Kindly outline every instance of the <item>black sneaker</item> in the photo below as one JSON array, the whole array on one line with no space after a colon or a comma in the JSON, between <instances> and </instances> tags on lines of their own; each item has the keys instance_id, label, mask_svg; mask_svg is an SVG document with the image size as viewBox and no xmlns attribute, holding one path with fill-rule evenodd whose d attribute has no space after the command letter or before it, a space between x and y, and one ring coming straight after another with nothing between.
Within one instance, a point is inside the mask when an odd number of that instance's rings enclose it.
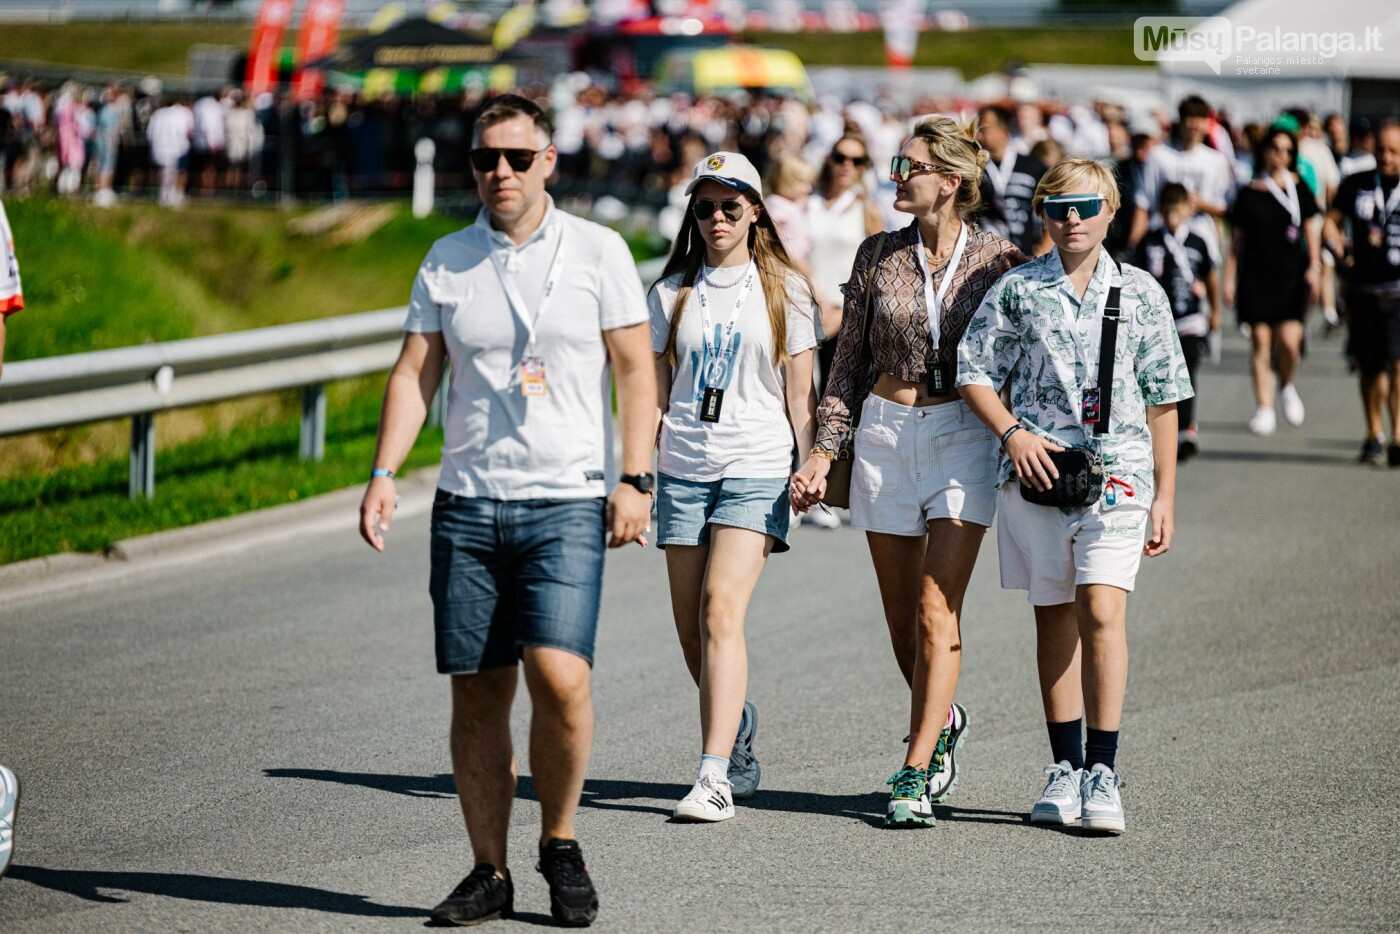
<instances>
[{"instance_id":1,"label":"black sneaker","mask_svg":"<svg viewBox=\"0 0 1400 934\"><path fill-rule=\"evenodd\" d=\"M1358 459L1359 463L1378 466L1384 463L1385 457L1385 448L1380 438L1370 437L1364 443Z\"/></svg>"},{"instance_id":2,"label":"black sneaker","mask_svg":"<svg viewBox=\"0 0 1400 934\"><path fill-rule=\"evenodd\" d=\"M1400 442L1392 441L1387 448L1387 457L1388 465L1393 468L1400 467Z\"/></svg>"},{"instance_id":3,"label":"black sneaker","mask_svg":"<svg viewBox=\"0 0 1400 934\"><path fill-rule=\"evenodd\" d=\"M536 868L549 883L552 918L562 926L587 927L597 918L599 902L579 845L576 840L554 839L540 846L540 860Z\"/></svg>"},{"instance_id":4,"label":"black sneaker","mask_svg":"<svg viewBox=\"0 0 1400 934\"><path fill-rule=\"evenodd\" d=\"M508 869L504 871L504 879L497 877L495 868L487 863L475 867L452 892L448 897L433 909L430 915L431 924L442 925L469 926L500 918L509 920L513 915L513 886Z\"/></svg>"}]
</instances>

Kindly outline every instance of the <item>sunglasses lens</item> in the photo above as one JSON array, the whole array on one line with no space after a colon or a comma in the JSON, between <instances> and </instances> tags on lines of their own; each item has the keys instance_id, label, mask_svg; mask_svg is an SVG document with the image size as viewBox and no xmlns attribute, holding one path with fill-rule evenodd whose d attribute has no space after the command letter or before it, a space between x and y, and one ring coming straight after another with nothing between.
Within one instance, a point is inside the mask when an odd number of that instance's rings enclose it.
<instances>
[{"instance_id":1,"label":"sunglasses lens","mask_svg":"<svg viewBox=\"0 0 1400 934\"><path fill-rule=\"evenodd\" d=\"M891 166L891 175L897 177L902 181L907 181L910 170L910 161L907 157L897 156L892 159Z\"/></svg>"},{"instance_id":2,"label":"sunglasses lens","mask_svg":"<svg viewBox=\"0 0 1400 934\"><path fill-rule=\"evenodd\" d=\"M1057 221L1064 221L1068 219L1070 210L1075 210L1081 220L1090 219L1101 212L1104 201L1100 198L1073 201L1045 202L1044 207L1047 217Z\"/></svg>"},{"instance_id":3,"label":"sunglasses lens","mask_svg":"<svg viewBox=\"0 0 1400 934\"><path fill-rule=\"evenodd\" d=\"M499 160L499 151L494 149L472 149L468 155L473 168L480 172L489 172L497 167Z\"/></svg>"}]
</instances>

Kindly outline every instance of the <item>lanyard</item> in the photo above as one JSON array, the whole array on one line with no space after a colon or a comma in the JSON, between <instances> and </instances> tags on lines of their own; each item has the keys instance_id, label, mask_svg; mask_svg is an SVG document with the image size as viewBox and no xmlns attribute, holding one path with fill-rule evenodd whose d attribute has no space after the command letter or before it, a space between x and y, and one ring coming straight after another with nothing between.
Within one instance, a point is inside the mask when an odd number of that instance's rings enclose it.
<instances>
[{"instance_id":1,"label":"lanyard","mask_svg":"<svg viewBox=\"0 0 1400 934\"><path fill-rule=\"evenodd\" d=\"M1090 356L1090 351L1094 349L1089 342L1092 338L1086 338L1081 334L1079 317L1066 291L1066 287L1072 287L1067 281L1055 288L1067 318L1068 328L1078 355L1084 365L1086 379L1093 370L1095 357ZM1111 269L1098 295L1098 306L1092 322L1101 321L1106 307L1110 288L1112 284L1113 273ZM1094 277L1091 281L1091 287L1097 280L1097 268ZM1099 334L1098 328L1091 328L1091 334ZM1098 348L1100 355L1104 349ZM1111 352L1117 352L1115 347Z\"/></svg>"},{"instance_id":2,"label":"lanyard","mask_svg":"<svg viewBox=\"0 0 1400 934\"><path fill-rule=\"evenodd\" d=\"M554 224L556 241L554 253L539 304L533 317L529 316L522 296L513 278L509 275L502 255L506 250L494 248L489 255L511 309L525 327L527 334L526 355L531 354L535 344L538 322L558 283L563 267L563 225Z\"/></svg>"},{"instance_id":3,"label":"lanyard","mask_svg":"<svg viewBox=\"0 0 1400 934\"><path fill-rule=\"evenodd\" d=\"M1285 185L1282 190L1269 174L1264 174L1264 182L1267 189L1279 204L1283 206L1290 216L1291 222L1295 227L1301 225L1301 215L1300 204L1295 184L1291 174L1285 174Z\"/></svg>"},{"instance_id":4,"label":"lanyard","mask_svg":"<svg viewBox=\"0 0 1400 934\"><path fill-rule=\"evenodd\" d=\"M1178 274L1188 283L1194 280L1189 258L1185 250L1183 242L1178 240L1171 230L1163 226L1162 231L1164 245L1171 254Z\"/></svg>"},{"instance_id":5,"label":"lanyard","mask_svg":"<svg viewBox=\"0 0 1400 934\"><path fill-rule=\"evenodd\" d=\"M722 380L727 359L731 351L730 340L740 313L746 302L756 277L755 262L751 259L742 278L740 290L721 337L717 337L713 349L709 344L712 325L709 296L703 270L693 286L701 314L702 342L709 352L705 354L703 385L716 387Z\"/></svg>"},{"instance_id":6,"label":"lanyard","mask_svg":"<svg viewBox=\"0 0 1400 934\"><path fill-rule=\"evenodd\" d=\"M1392 189L1389 199L1385 198L1381 182L1381 177L1378 170L1375 176L1374 196L1379 226L1386 227L1390 218L1400 206L1400 182Z\"/></svg>"},{"instance_id":7,"label":"lanyard","mask_svg":"<svg viewBox=\"0 0 1400 934\"><path fill-rule=\"evenodd\" d=\"M919 256L924 274L927 314L933 350L938 351L940 343L942 303L963 253L968 239L968 228L966 223L962 223L955 247L946 267L943 278L935 291L920 231L920 245Z\"/></svg>"},{"instance_id":8,"label":"lanyard","mask_svg":"<svg viewBox=\"0 0 1400 934\"><path fill-rule=\"evenodd\" d=\"M1000 163L990 161L987 165L988 174L998 198L1004 198L1010 178L1014 171L1014 166L1017 154L1014 148L1009 145Z\"/></svg>"}]
</instances>

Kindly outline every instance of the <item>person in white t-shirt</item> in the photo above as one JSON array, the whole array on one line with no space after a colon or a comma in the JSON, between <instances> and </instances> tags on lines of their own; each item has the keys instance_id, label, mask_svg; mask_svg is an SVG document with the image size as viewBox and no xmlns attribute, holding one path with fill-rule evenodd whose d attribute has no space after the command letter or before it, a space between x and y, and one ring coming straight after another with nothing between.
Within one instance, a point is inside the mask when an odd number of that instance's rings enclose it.
<instances>
[{"instance_id":1,"label":"person in white t-shirt","mask_svg":"<svg viewBox=\"0 0 1400 934\"><path fill-rule=\"evenodd\" d=\"M617 232L557 210L544 188L557 163L547 116L528 99L503 94L478 115L469 156L483 208L474 225L436 241L414 280L402 352L389 377L371 480L361 506L361 536L379 552L396 504L394 474L413 446L448 360L451 365L442 465L432 517L430 579L438 671L452 676L451 752L458 793L475 859L474 869L430 915L435 923L470 924L512 913L514 891L506 861L507 834L516 781L509 717L522 661L533 707L529 762L541 809L538 869L549 882L552 916L564 926L587 926L597 915L598 901L573 829L592 742L591 668L601 594L605 533L611 547L645 539L649 517L656 389L647 338L645 297L629 249ZM624 475L616 477L613 463L610 363L616 371Z\"/></svg>"},{"instance_id":2,"label":"person in white t-shirt","mask_svg":"<svg viewBox=\"0 0 1400 934\"><path fill-rule=\"evenodd\" d=\"M795 445L806 451L813 443L816 400L811 376L818 310L809 281L796 270L763 203L759 175L747 158L734 152L717 152L698 162L686 191L691 201L665 270L648 298L661 414L658 465L658 546L665 549L674 618L687 666L701 693L702 752L696 784L674 810L677 820L715 822L734 817L733 799L753 795L760 779L753 751L758 711L746 699L748 667L744 628L747 606L769 553L788 551L789 480Z\"/></svg>"},{"instance_id":3,"label":"person in white t-shirt","mask_svg":"<svg viewBox=\"0 0 1400 934\"><path fill-rule=\"evenodd\" d=\"M1162 224L1158 207L1163 186L1173 182L1183 185L1190 192L1193 213L1189 228L1202 238L1210 250L1212 261L1218 268L1221 264L1219 224L1226 215L1236 187L1232 160L1204 143L1212 125L1210 107L1201 97L1191 96L1182 100L1178 108L1179 120L1175 138L1151 150L1143 167L1142 184L1135 194L1135 212L1128 245L1129 251L1134 251L1150 228Z\"/></svg>"}]
</instances>

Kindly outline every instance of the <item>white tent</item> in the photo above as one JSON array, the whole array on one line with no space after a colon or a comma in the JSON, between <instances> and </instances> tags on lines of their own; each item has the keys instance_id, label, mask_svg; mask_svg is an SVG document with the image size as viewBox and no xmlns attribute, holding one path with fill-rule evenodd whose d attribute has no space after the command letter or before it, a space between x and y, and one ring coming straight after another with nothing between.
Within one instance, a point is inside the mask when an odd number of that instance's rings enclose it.
<instances>
[{"instance_id":1,"label":"white tent","mask_svg":"<svg viewBox=\"0 0 1400 934\"><path fill-rule=\"evenodd\" d=\"M1159 63L1168 96L1174 100L1194 92L1227 109L1235 119L1267 119L1289 106L1306 106L1320 112L1335 111L1379 117L1400 115L1400 6L1376 0L1244 0L1199 23L1192 35L1200 41L1198 46L1222 51L1214 60L1218 74L1200 53Z\"/></svg>"}]
</instances>

